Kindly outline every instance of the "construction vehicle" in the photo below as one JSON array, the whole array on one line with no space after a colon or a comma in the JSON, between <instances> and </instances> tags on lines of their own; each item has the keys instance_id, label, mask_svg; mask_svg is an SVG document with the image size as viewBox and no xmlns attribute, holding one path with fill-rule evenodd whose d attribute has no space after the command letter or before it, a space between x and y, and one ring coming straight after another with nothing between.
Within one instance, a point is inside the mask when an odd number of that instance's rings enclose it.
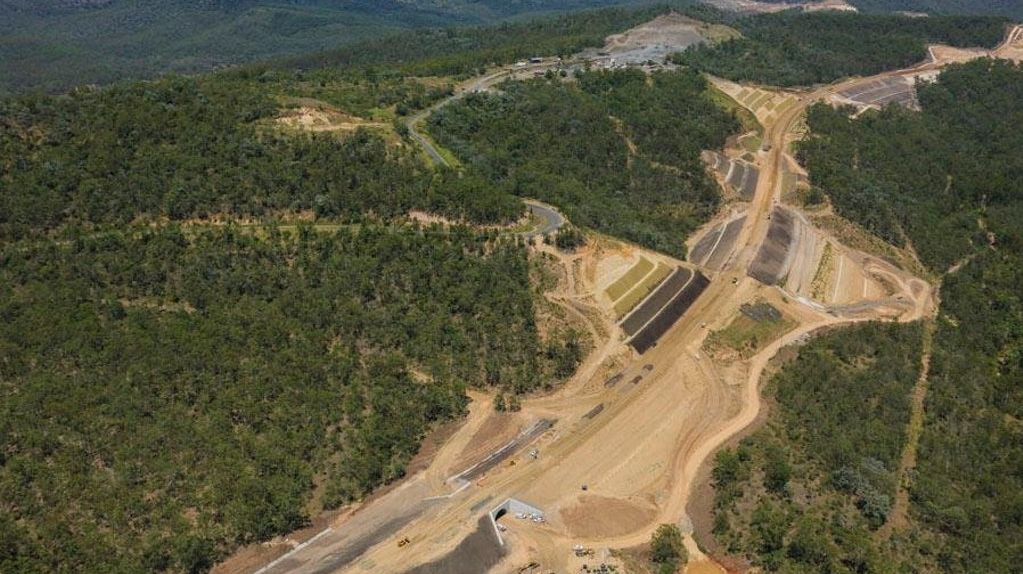
<instances>
[{"instance_id":1,"label":"construction vehicle","mask_svg":"<svg viewBox=\"0 0 1023 574\"><path fill-rule=\"evenodd\" d=\"M404 547L410 543L410 539L407 537L405 537L400 540L399 540L397 544L399 548L400 548Z\"/></svg>"},{"instance_id":2,"label":"construction vehicle","mask_svg":"<svg viewBox=\"0 0 1023 574\"><path fill-rule=\"evenodd\" d=\"M595 555L594 550L590 548L586 548L581 545L577 545L572 548L576 557L591 557Z\"/></svg>"}]
</instances>

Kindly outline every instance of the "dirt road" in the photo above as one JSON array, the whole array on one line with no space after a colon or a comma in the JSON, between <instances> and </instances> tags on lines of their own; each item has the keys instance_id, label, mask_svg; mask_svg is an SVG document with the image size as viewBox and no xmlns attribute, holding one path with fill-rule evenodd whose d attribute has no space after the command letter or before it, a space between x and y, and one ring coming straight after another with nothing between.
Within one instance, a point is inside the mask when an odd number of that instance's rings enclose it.
<instances>
[{"instance_id":1,"label":"dirt road","mask_svg":"<svg viewBox=\"0 0 1023 574\"><path fill-rule=\"evenodd\" d=\"M758 282L745 274L768 234L769 214L781 202L782 174L795 127L807 106L865 82L941 68L940 60L870 78L846 80L796 97L796 103L764 125L766 146L754 158L761 176L730 256L695 303L652 349L641 355L620 351L632 359L606 382L600 360L592 361L558 392L525 401L517 419L524 428L546 418L558 422L472 482L451 480L465 469L454 464L478 439L484 412L491 408L485 397L477 396L468 421L441 449L430 468L333 526L327 533L277 562L268 572L401 572L445 558L452 560L459 544L475 531L480 517L509 497L521 499L545 511L545 521L520 520L506 516L502 519L505 559L493 571L506 573L535 560L547 571L577 571L582 564L593 565L595 558L574 556L574 545L600 549L629 547L645 542L659 523L689 524L685 514L698 468L722 444L750 425L760 411L759 383L766 364L782 348L826 327L880 318L908 321L928 315L934 304L930 285L919 279L878 268L900 290L897 296L830 307ZM701 348L709 330L720 328L737 315L741 304L767 298L795 322L795 327L745 360L717 360L706 355ZM601 359L625 347L621 332L595 345ZM696 560L702 556L689 535L686 544ZM573 286L580 294L594 286L580 284Z\"/></svg>"}]
</instances>

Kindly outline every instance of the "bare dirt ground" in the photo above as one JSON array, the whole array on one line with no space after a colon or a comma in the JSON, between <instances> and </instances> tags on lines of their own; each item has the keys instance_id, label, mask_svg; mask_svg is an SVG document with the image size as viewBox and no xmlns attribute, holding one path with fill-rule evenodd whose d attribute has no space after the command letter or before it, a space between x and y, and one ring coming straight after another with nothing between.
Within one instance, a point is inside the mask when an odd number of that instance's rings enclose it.
<instances>
[{"instance_id":1,"label":"bare dirt ground","mask_svg":"<svg viewBox=\"0 0 1023 574\"><path fill-rule=\"evenodd\" d=\"M801 9L807 11L856 11L856 8L850 5L843 0L831 0L800 2L759 2L755 0L708 0L707 3L720 9L747 14L756 14L771 13L794 9Z\"/></svg>"},{"instance_id":2,"label":"bare dirt ground","mask_svg":"<svg viewBox=\"0 0 1023 574\"><path fill-rule=\"evenodd\" d=\"M913 389L911 397L911 414L907 432L907 439L902 454L898 471L899 482L893 506L886 523L881 527L879 534L884 537L890 536L893 532L905 529L909 522L909 490L912 480L912 473L915 468L920 437L923 429L924 415L924 404L928 389L928 383L935 327L935 321L925 321L921 359L921 368L919 377Z\"/></svg>"},{"instance_id":3,"label":"bare dirt ground","mask_svg":"<svg viewBox=\"0 0 1023 574\"><path fill-rule=\"evenodd\" d=\"M641 65L651 60L659 63L672 54L683 51L690 46L702 43L719 41L726 38L739 36L736 31L723 25L711 25L671 12L621 34L613 35L608 37L603 48L586 50L580 54L581 58L596 61L606 60L609 64L612 58L615 65Z\"/></svg>"},{"instance_id":4,"label":"bare dirt ground","mask_svg":"<svg viewBox=\"0 0 1023 574\"><path fill-rule=\"evenodd\" d=\"M525 401L523 412L536 416L558 415L558 425L536 443L541 455L535 460L522 456L514 466L503 466L490 474L486 483L454 496L403 530L414 539L424 538L427 548L413 560L432 560L451 551L469 531L466 517L507 496L518 496L544 509L549 519L543 524L523 524L515 536L545 568L564 570L580 565L570 550L575 543L600 548L630 547L644 542L659 522L683 522L690 487L700 465L716 447L752 422L759 411L758 383L766 361L786 345L820 328L866 318L836 316L796 298L778 298L788 316L795 318L798 325L741 365L723 365L701 355L700 348L707 331L704 323L734 316L740 305L776 289L726 270L662 340L659 345L625 366L622 381L610 388L603 385L603 377L567 385L576 391ZM786 121L766 126L773 150L759 153L757 160L766 176L761 179L747 221L736 241L736 254L728 269L745 270L767 233L767 217L780 192L782 151L800 109L795 105L781 114ZM386 541L364 554L377 571L399 571L408 566L409 553L396 552ZM495 571L512 571L522 565L509 562L520 553L514 552ZM600 404L604 409L591 419L584 416ZM587 273L581 273L582 281L574 287L584 293ZM703 554L687 539L697 562ZM618 513L632 518L626 521L612 519ZM642 512L647 500L654 512Z\"/></svg>"},{"instance_id":5,"label":"bare dirt ground","mask_svg":"<svg viewBox=\"0 0 1023 574\"><path fill-rule=\"evenodd\" d=\"M1017 25L1008 34L1005 42L994 51L994 55L1000 58L1011 60L1017 62L1023 62L1023 25Z\"/></svg>"},{"instance_id":6,"label":"bare dirt ground","mask_svg":"<svg viewBox=\"0 0 1023 574\"><path fill-rule=\"evenodd\" d=\"M288 128L311 132L348 132L363 128L382 130L389 130L390 126L386 123L374 122L352 116L326 103L308 99L302 99L296 107L292 107L284 109L276 120L277 123Z\"/></svg>"},{"instance_id":7,"label":"bare dirt ground","mask_svg":"<svg viewBox=\"0 0 1023 574\"><path fill-rule=\"evenodd\" d=\"M631 501L594 495L584 494L573 505L562 510L561 517L567 528L573 535L583 538L605 535L609 533L616 535L624 535L646 525L656 514L656 509L650 501Z\"/></svg>"},{"instance_id":8,"label":"bare dirt ground","mask_svg":"<svg viewBox=\"0 0 1023 574\"><path fill-rule=\"evenodd\" d=\"M577 255L553 254L566 270L558 295L587 309L587 317L607 330L573 378L552 393L524 401L518 420L556 419L558 423L486 474L485 480L462 484L452 481L466 452L481 452L507 429L492 417L491 397L476 392L465 424L448 439L425 470L336 520L331 527L263 572L405 572L419 565L464 559L458 545L476 531L479 517L510 496L524 500L544 510L546 521L504 519L506 556L491 572L515 572L532 562L549 571L578 571L580 566L612 561L609 549L640 547L660 522L680 524L696 571L719 571L695 544L687 509L706 463L715 450L751 426L763 412L758 388L770 360L793 344L800 343L818 331L860 321L880 319L909 321L933 315L935 299L930 284L893 264L846 246L793 209L809 232L795 235L792 259L802 278L793 285L767 286L744 274L768 235L769 215L780 201L788 144L797 136L801 114L807 105L874 78L849 80L805 94L784 94L787 105L764 115L764 146L753 158L762 174L729 258L694 304L652 349L639 356L625 346L623 337L593 293L623 271L627 248L600 238ZM717 360L701 352L709 330L724 328L737 314L741 304L768 299L796 325L745 360ZM835 262L831 282L839 294L819 302L801 294L806 276L817 273L820 249L801 248L804 241L832 245ZM885 77L937 70L943 63L929 62L913 68L879 75ZM595 557L577 558L571 550L576 544L595 549ZM766 98L757 94L755 104L762 106Z\"/></svg>"}]
</instances>

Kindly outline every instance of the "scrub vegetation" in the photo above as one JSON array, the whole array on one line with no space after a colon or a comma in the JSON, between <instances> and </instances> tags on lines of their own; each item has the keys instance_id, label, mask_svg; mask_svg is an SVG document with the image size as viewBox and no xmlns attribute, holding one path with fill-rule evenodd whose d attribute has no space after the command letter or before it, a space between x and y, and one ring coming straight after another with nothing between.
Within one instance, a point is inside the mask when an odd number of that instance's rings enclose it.
<instances>
[{"instance_id":1,"label":"scrub vegetation","mask_svg":"<svg viewBox=\"0 0 1023 574\"><path fill-rule=\"evenodd\" d=\"M825 83L849 76L865 76L905 67L922 61L927 57L926 44L941 43L964 47L993 47L1003 39L1006 21L995 17L960 16L917 18L889 15L862 15L827 12L806 13L784 12L742 18L729 24L742 31L742 37L711 45L697 46L675 56L675 62L731 80L781 86L795 86Z\"/></svg>"},{"instance_id":2,"label":"scrub vegetation","mask_svg":"<svg viewBox=\"0 0 1023 574\"><path fill-rule=\"evenodd\" d=\"M884 522L894 495L898 465L910 412L909 391L917 380L920 363L920 326L870 323L831 333L811 342L769 382L764 392L773 409L766 426L734 448L717 453L712 481L716 492L714 534L730 553L739 554L770 571L797 572L882 572L890 559L872 539L872 532Z\"/></svg>"},{"instance_id":3,"label":"scrub vegetation","mask_svg":"<svg viewBox=\"0 0 1023 574\"><path fill-rule=\"evenodd\" d=\"M884 563L901 564L905 571L1006 573L1016 571L1023 556L1023 526L1020 494L1023 490L1023 391L1023 296L1023 243L1018 222L1023 218L1023 166L1020 159L1021 133L1013 127L1023 122L1023 68L987 59L948 68L934 85L920 86L921 113L893 107L849 119L850 110L817 106L809 112L810 138L798 147L814 185L828 193L836 210L896 245L911 244L933 273L942 277L941 302L933 344L921 439L909 485L909 524L886 539L871 531L886 518L893 485L892 464L905 428L917 327L864 327L838 333L809 345L771 383L778 408L767 427L737 449L719 456L715 473L718 496L717 533L732 551L743 553L772 570L785 570L795 560L806 572L885 571ZM899 349L893 364L856 352L863 378L846 401L841 365L813 363L844 345L873 346L878 357ZM771 490L770 456L806 473L791 472L780 497L756 502L749 493ZM786 389L805 378L801 393L791 394ZM802 459L819 459L824 466L803 466ZM885 382L882 396L871 391L879 380ZM855 453L862 460L842 460L841 453ZM884 329L902 332L895 340Z\"/></svg>"},{"instance_id":4,"label":"scrub vegetation","mask_svg":"<svg viewBox=\"0 0 1023 574\"><path fill-rule=\"evenodd\" d=\"M401 476L426 431L465 412L467 386L495 389L511 397L554 384L573 372L583 352L573 332L539 333L526 249L513 238L472 226L421 227L407 218L413 208L472 224L515 221L525 209L517 198L489 187L480 177L428 170L408 144L395 145L370 132L308 135L275 127L282 95L317 88L298 75L250 76L241 73L84 89L59 97L28 96L0 101L0 504L0 571L203 572L236 547L295 530L323 508L335 508ZM365 109L395 109L398 80L363 84L334 75L319 88L357 96Z\"/></svg>"},{"instance_id":5,"label":"scrub vegetation","mask_svg":"<svg viewBox=\"0 0 1023 574\"><path fill-rule=\"evenodd\" d=\"M651 4L632 0L528 0L512 2L501 0L359 0L343 2L332 0L244 0L135 2L131 0L8 0L0 4L0 92L59 91L84 83L106 84L127 79L141 79L168 72L187 73L211 70L230 65L289 56L323 65L322 55L357 55L360 62L391 63L411 53L417 59L433 59L436 66L445 67L456 61L476 61L483 65L540 48L572 49L584 45L599 45L605 35L628 28L630 18L651 18L650 14L617 10L523 23L525 17L621 4ZM495 28L493 23L517 18L518 22ZM451 26L492 26L456 29ZM311 59L303 54L320 53Z\"/></svg>"},{"instance_id":6,"label":"scrub vegetation","mask_svg":"<svg viewBox=\"0 0 1023 574\"><path fill-rule=\"evenodd\" d=\"M559 207L576 224L678 256L684 256L684 238L712 215L720 202L718 188L704 170L700 150L721 148L727 136L739 130L739 120L716 105L708 95L706 80L691 71L655 73L649 78L639 70L583 72L570 81L556 77L501 84L500 92L473 94L433 115L428 126L434 137L495 188L519 196L536 198ZM632 158L625 136L635 144L638 154Z\"/></svg>"}]
</instances>

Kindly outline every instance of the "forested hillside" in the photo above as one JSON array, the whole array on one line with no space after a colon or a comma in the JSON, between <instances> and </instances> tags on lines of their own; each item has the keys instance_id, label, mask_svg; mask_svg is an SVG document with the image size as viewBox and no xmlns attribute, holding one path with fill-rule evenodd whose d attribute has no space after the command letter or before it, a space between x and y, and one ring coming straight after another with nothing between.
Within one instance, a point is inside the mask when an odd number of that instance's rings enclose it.
<instances>
[{"instance_id":1,"label":"forested hillside","mask_svg":"<svg viewBox=\"0 0 1023 574\"><path fill-rule=\"evenodd\" d=\"M429 127L432 134L495 187L516 195L537 198L561 207L575 224L585 226L681 257L685 236L713 214L719 202L718 188L706 174L699 156L701 150L721 148L726 137L738 129L738 121L711 101L704 78L689 71L656 73L649 79L641 71L585 72L567 82L558 77L503 84L496 94L473 94L433 115Z\"/></svg>"},{"instance_id":2,"label":"forested hillside","mask_svg":"<svg viewBox=\"0 0 1023 574\"><path fill-rule=\"evenodd\" d=\"M0 238L9 239L32 235L70 223L81 225L125 224L138 218L205 219L218 215L260 217L283 211L312 211L315 215L343 221L390 220L417 208L484 223L514 220L524 211L520 203L496 190L474 189L468 199L464 180L432 176L410 151L386 144L382 138L365 131L343 140L331 135L281 135L265 122L279 114L279 104L266 92L285 89L276 80L269 87L247 79L210 77L195 79L170 78L153 83L120 85L106 90L83 90L64 98L25 98L0 102L0 145L4 191L0 196ZM386 89L362 91L361 96L385 106L387 99ZM305 83L289 86L301 95ZM345 85L343 80L334 77L331 86Z\"/></svg>"},{"instance_id":3,"label":"forested hillside","mask_svg":"<svg viewBox=\"0 0 1023 574\"><path fill-rule=\"evenodd\" d=\"M857 326L824 335L799 350L799 355L769 381L764 393L772 407L767 425L734 448L717 454L712 482L716 491L714 535L729 553L742 556L772 572L895 572L895 557L882 552L882 545L872 538L873 530L885 521L894 497L898 466L910 412L909 392L918 377L920 365L920 326L874 324Z\"/></svg>"},{"instance_id":4,"label":"forested hillside","mask_svg":"<svg viewBox=\"0 0 1023 574\"><path fill-rule=\"evenodd\" d=\"M509 23L488 27L468 27L418 30L361 42L355 45L282 59L274 65L290 69L317 68L327 66L342 66L373 67L383 65L400 67L405 73L417 75L451 75L474 74L481 68L495 64L506 64L532 56L571 55L587 47L601 46L608 35L624 31L668 10L663 4L651 8L613 9L579 12L558 17ZM691 4L686 0L673 0L669 4L676 8Z\"/></svg>"},{"instance_id":5,"label":"forested hillside","mask_svg":"<svg viewBox=\"0 0 1023 574\"><path fill-rule=\"evenodd\" d=\"M835 109L822 104L812 108L807 116L812 135L798 146L799 160L809 167L811 183L828 193L838 213L863 225L884 239L898 246L910 241L924 263L940 273L967 255L988 247L984 229L991 228L997 240L1012 246L1019 232L1010 224L1023 200L1023 157L1016 151L1023 142L1023 134L1016 128L1023 120L1023 74L1018 66L998 61L983 60L946 70L938 83L920 85L918 93L922 114L894 106L851 120L849 109Z\"/></svg>"},{"instance_id":6,"label":"forested hillside","mask_svg":"<svg viewBox=\"0 0 1023 574\"><path fill-rule=\"evenodd\" d=\"M862 11L880 11L884 12L895 11L921 12L931 14L954 14L997 15L1011 17L1016 19L1023 18L1023 0L987 0L983 1L971 0L850 0L850 3Z\"/></svg>"},{"instance_id":7,"label":"forested hillside","mask_svg":"<svg viewBox=\"0 0 1023 574\"><path fill-rule=\"evenodd\" d=\"M224 0L199 2L174 0L140 2L129 0L105 0L81 2L8 0L0 3L0 92L34 89L58 91L83 83L106 83L127 78L140 78L168 72L194 72L266 58L324 50L424 27L486 24L513 17L622 4L651 3L638 0L526 0L519 1L361 0L340 2L335 0Z\"/></svg>"},{"instance_id":8,"label":"forested hillside","mask_svg":"<svg viewBox=\"0 0 1023 574\"><path fill-rule=\"evenodd\" d=\"M290 238L271 228L259 236L229 228L187 233L174 226L147 231L110 232L58 242L4 244L0 251L0 376L0 492L5 503L0 516L0 571L203 571L231 548L303 526L311 508L334 507L400 475L430 425L462 413L465 386L492 384L517 393L551 382L560 348L543 346L535 329L525 250L510 244L496 244L467 231L444 236L366 228L329 234L306 230Z\"/></svg>"},{"instance_id":9,"label":"forested hillside","mask_svg":"<svg viewBox=\"0 0 1023 574\"><path fill-rule=\"evenodd\" d=\"M983 60L946 69L935 84L920 87L921 113L893 107L852 120L848 109L814 108L809 116L810 138L798 147L814 184L827 193L838 211L896 244L910 243L935 274L942 276L941 303L934 340L919 452L910 487L909 525L881 546L878 534L862 533L862 547L882 552L888 561L905 564L908 571L998 573L1016 572L1023 557L1023 498L1023 330L1023 241L1018 224L1023 216L1023 164L1017 151L1023 144L1018 126L1023 119L1023 67L1003 62ZM797 531L779 539L786 548L783 562L773 562L778 546L762 546L763 528L746 523L755 533L734 543L737 550L750 553L760 562L777 565L808 556ZM827 561L811 560L808 571L831 572ZM856 428L872 429L870 420L843 429L846 436ZM802 371L798 362L780 375L787 378ZM807 436L794 436L785 442L792 445L807 444ZM838 475L825 482L840 488ZM731 496L725 488L718 493L727 501ZM764 516L759 523L770 525L771 516ZM864 571L888 571L880 567Z\"/></svg>"},{"instance_id":10,"label":"forested hillside","mask_svg":"<svg viewBox=\"0 0 1023 574\"><path fill-rule=\"evenodd\" d=\"M472 223L515 221L524 211L520 200L473 178L431 171L390 128L310 135L277 124L283 95L317 96L336 103L357 102L356 113L393 115L400 104L413 108L433 99L421 84L392 75L376 83L330 71L317 73L242 73L80 90L62 97L26 97L0 101L0 507L0 572L203 572L235 547L299 528L321 509L335 507L401 475L427 430L464 412L466 386L491 387L513 395L552 385L573 372L582 352L578 338L561 325L539 333L527 250L512 237L465 226L421 228L409 223L408 210L420 209Z\"/></svg>"},{"instance_id":11,"label":"forested hillside","mask_svg":"<svg viewBox=\"0 0 1023 574\"><path fill-rule=\"evenodd\" d=\"M698 46L674 57L678 63L736 81L747 81L779 86L796 86L830 82L848 76L861 75L865 76L908 66L926 59L926 44L938 43L967 47L993 47L1004 38L1005 20L991 17L941 17L913 18L898 16L821 12L811 13L786 12L742 18L731 24L742 32L743 37L711 45Z\"/></svg>"}]
</instances>

